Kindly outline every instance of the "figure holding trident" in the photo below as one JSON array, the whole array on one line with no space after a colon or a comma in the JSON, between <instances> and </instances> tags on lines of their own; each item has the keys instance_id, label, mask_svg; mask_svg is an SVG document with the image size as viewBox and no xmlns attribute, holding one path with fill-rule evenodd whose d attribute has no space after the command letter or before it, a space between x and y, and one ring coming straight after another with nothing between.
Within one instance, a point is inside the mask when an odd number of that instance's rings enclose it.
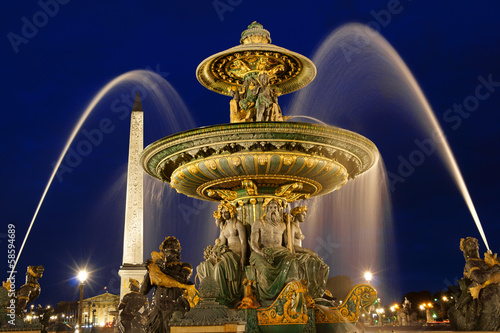
<instances>
[{"instance_id":1,"label":"figure holding trident","mask_svg":"<svg viewBox=\"0 0 500 333\"><path fill-rule=\"evenodd\" d=\"M296 257L291 253L290 249L283 246L286 235L285 231L287 228L283 218L283 209L277 198L266 198L263 203L265 213L260 220L255 221L252 226L250 240L250 245L253 251L250 257L250 264L255 267L256 271L257 288L260 299L273 299L283 288L289 282L299 280L298 271L298 262Z\"/></svg>"},{"instance_id":2,"label":"figure holding trident","mask_svg":"<svg viewBox=\"0 0 500 333\"><path fill-rule=\"evenodd\" d=\"M293 244L291 220L293 219L291 215L285 212L284 214L284 218L286 221L286 236L287 241L286 243L288 248L292 254L295 254L295 249Z\"/></svg>"}]
</instances>

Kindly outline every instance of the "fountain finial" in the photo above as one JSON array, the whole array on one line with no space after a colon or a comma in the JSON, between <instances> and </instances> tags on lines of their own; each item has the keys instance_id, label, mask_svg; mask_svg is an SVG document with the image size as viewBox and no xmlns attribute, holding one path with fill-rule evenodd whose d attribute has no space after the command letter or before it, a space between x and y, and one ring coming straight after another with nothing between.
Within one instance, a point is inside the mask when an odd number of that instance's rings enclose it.
<instances>
[{"instance_id":1,"label":"fountain finial","mask_svg":"<svg viewBox=\"0 0 500 333\"><path fill-rule=\"evenodd\" d=\"M256 21L255 21L249 25L247 29L242 32L241 35L240 44L255 44L253 43L269 44L272 42L271 39L270 34L268 30L264 29L262 25Z\"/></svg>"}]
</instances>

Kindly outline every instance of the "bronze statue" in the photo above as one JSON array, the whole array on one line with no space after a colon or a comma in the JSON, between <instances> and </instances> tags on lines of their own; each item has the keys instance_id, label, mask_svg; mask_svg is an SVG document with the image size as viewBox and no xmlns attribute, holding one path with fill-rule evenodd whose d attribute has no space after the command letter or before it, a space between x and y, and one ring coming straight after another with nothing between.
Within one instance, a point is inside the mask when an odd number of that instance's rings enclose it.
<instances>
[{"instance_id":1,"label":"bronze statue","mask_svg":"<svg viewBox=\"0 0 500 333\"><path fill-rule=\"evenodd\" d=\"M237 218L237 213L236 208L233 204L226 202L222 202L214 213L216 225L220 228L220 234L214 246L209 246L205 251L205 257L206 261L201 263L197 268L198 278L202 281L209 276L213 278L218 283L220 291L219 297L219 301L228 306L233 305L243 297L243 289L242 282L244 274L244 268L248 261L247 256L247 239L245 226Z\"/></svg>"},{"instance_id":2,"label":"bronze statue","mask_svg":"<svg viewBox=\"0 0 500 333\"><path fill-rule=\"evenodd\" d=\"M255 121L256 114L256 110L255 105L257 98L258 88L257 88L259 84L253 73L249 73L251 74L245 75L242 86L239 92L240 98L238 104L242 113L246 116L241 120L248 121Z\"/></svg>"},{"instance_id":3,"label":"bronze statue","mask_svg":"<svg viewBox=\"0 0 500 333\"><path fill-rule=\"evenodd\" d=\"M119 324L118 326L121 333L143 333L145 330L145 326L146 322L144 314L147 304L147 297L139 292L140 286L136 279L129 278L129 287L131 292L124 295L117 309L121 311L119 315Z\"/></svg>"},{"instance_id":4,"label":"bronze statue","mask_svg":"<svg viewBox=\"0 0 500 333\"><path fill-rule=\"evenodd\" d=\"M42 327L42 332L47 332L47 329L50 325L50 318L54 313L55 312L54 308L53 308L49 306L45 308L44 308L40 305L38 305L37 311L39 314L39 318L40 324Z\"/></svg>"},{"instance_id":5,"label":"bronze statue","mask_svg":"<svg viewBox=\"0 0 500 333\"><path fill-rule=\"evenodd\" d=\"M267 65L263 61L258 67L262 69L257 73L254 71L250 71L244 76L242 85L240 89L230 87L228 91L233 98L230 102L230 117L231 123L238 122L271 121L284 121L277 99L278 95L277 91L270 85L270 79L277 71L281 70L279 66L269 71L262 70ZM234 63L243 66L244 62L236 62Z\"/></svg>"},{"instance_id":6,"label":"bronze statue","mask_svg":"<svg viewBox=\"0 0 500 333\"><path fill-rule=\"evenodd\" d=\"M259 85L257 93L256 106L256 121L269 121L271 113L273 102L273 95L272 97L273 92L271 87L269 83L269 76L265 73L261 73L258 78L259 82Z\"/></svg>"},{"instance_id":7,"label":"bronze statue","mask_svg":"<svg viewBox=\"0 0 500 333\"><path fill-rule=\"evenodd\" d=\"M283 244L286 237L286 224L283 218L283 209L277 199L273 198L266 198L263 204L265 210L265 214L261 219L254 222L251 230L250 245L253 251L250 257L250 264L255 267L257 284L258 296L262 299L274 299L288 282L299 280L297 258Z\"/></svg>"},{"instance_id":8,"label":"bronze statue","mask_svg":"<svg viewBox=\"0 0 500 333\"><path fill-rule=\"evenodd\" d=\"M229 90L230 95L234 98L230 101L230 122L232 123L245 121L246 114L244 110L241 110L239 103L240 99L241 99L239 90L233 87L229 88Z\"/></svg>"},{"instance_id":9,"label":"bronze statue","mask_svg":"<svg viewBox=\"0 0 500 333\"><path fill-rule=\"evenodd\" d=\"M192 266L188 263L184 263L180 261L181 257L180 253L181 249L179 241L174 236L169 236L164 240L160 246L161 252L152 252L152 258L146 261L147 272L140 290L143 295L147 295L151 289L155 288L152 301L149 312L147 316L146 332L157 333L170 332L169 321L174 312L180 311L183 314L190 310L190 300L194 301L196 294L196 290L192 282L189 281L192 271Z\"/></svg>"},{"instance_id":10,"label":"bronze statue","mask_svg":"<svg viewBox=\"0 0 500 333\"><path fill-rule=\"evenodd\" d=\"M463 252L466 263L464 269L464 276L459 282L460 290L457 294L457 300L454 308L450 309L448 313L452 327L456 330L476 331L500 331L500 265L496 255L486 252L484 260L480 258L478 239L471 237L465 239L461 239L460 248Z\"/></svg>"},{"instance_id":11,"label":"bronze statue","mask_svg":"<svg viewBox=\"0 0 500 333\"><path fill-rule=\"evenodd\" d=\"M26 283L18 289L15 293L16 303L15 307L15 311L16 315L21 316L23 312L26 308L28 304L32 302L39 297L41 290L38 280L42 277L44 271L44 267L40 265L41 266L28 266L26 274Z\"/></svg>"},{"instance_id":12,"label":"bronze statue","mask_svg":"<svg viewBox=\"0 0 500 333\"><path fill-rule=\"evenodd\" d=\"M307 282L308 293L313 299L321 297L324 295L329 274L329 268L315 252L307 248L302 247L302 240L305 238L299 225L304 222L307 211L307 206L300 206L293 209L291 212L293 219L290 225L291 231L291 236L294 250L297 256L299 263L299 277Z\"/></svg>"}]
</instances>

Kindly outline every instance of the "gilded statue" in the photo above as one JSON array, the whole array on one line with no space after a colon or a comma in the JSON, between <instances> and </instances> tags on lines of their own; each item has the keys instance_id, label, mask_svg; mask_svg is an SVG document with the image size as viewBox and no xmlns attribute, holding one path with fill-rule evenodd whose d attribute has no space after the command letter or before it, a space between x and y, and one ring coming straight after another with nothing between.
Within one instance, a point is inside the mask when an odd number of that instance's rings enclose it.
<instances>
[{"instance_id":1,"label":"gilded statue","mask_svg":"<svg viewBox=\"0 0 500 333\"><path fill-rule=\"evenodd\" d=\"M247 122L251 121L255 121L256 111L256 103L258 90L257 88L259 84L253 73L249 73L244 77L242 86L239 91L239 100L238 105L240 109L241 116L240 120Z\"/></svg>"},{"instance_id":2,"label":"gilded statue","mask_svg":"<svg viewBox=\"0 0 500 333\"><path fill-rule=\"evenodd\" d=\"M275 66L268 70L266 70L267 65L266 58L262 56L257 63L256 70L250 70L245 62L239 60L235 61L233 65L237 67L233 72L238 70L238 73L245 73L242 85L239 89L230 86L228 93L234 98L230 101L230 120L233 124L234 122L265 121L284 121L277 99L279 94L271 85L270 80L275 74L283 69L282 65Z\"/></svg>"},{"instance_id":3,"label":"gilded statue","mask_svg":"<svg viewBox=\"0 0 500 333\"><path fill-rule=\"evenodd\" d=\"M170 332L169 322L174 312L186 313L190 308L190 300L192 303L196 296L196 290L193 284L189 279L192 273L192 266L188 263L181 262L181 247L179 242L174 236L169 236L164 240L160 246L161 252L152 252L152 258L146 261L147 272L140 290L143 295L147 295L155 287L151 305L147 315L146 332L151 333L157 333Z\"/></svg>"},{"instance_id":4,"label":"gilded statue","mask_svg":"<svg viewBox=\"0 0 500 333\"><path fill-rule=\"evenodd\" d=\"M44 267L40 265L41 266L28 266L26 274L26 283L20 287L20 289L16 290L15 295L16 302L15 303L15 311L16 315L21 316L27 305L31 303L40 296L41 288L38 281L43 275Z\"/></svg>"},{"instance_id":5,"label":"gilded statue","mask_svg":"<svg viewBox=\"0 0 500 333\"><path fill-rule=\"evenodd\" d=\"M245 120L246 115L245 111L241 109L239 103L241 98L240 96L240 92L237 88L232 87L228 89L230 94L233 98L230 102L230 122L233 123L237 122L241 122Z\"/></svg>"},{"instance_id":6,"label":"gilded statue","mask_svg":"<svg viewBox=\"0 0 500 333\"><path fill-rule=\"evenodd\" d=\"M261 73L258 77L259 85L257 93L256 106L256 121L283 121L283 119L280 108L277 101L277 94L272 88L269 81L269 75L266 73Z\"/></svg>"},{"instance_id":7,"label":"gilded statue","mask_svg":"<svg viewBox=\"0 0 500 333\"><path fill-rule=\"evenodd\" d=\"M478 239L471 237L465 239L461 239L460 246L465 259L464 276L459 282L460 290L457 294L457 300L454 308L450 309L448 313L452 327L456 330L477 331L500 331L500 265L496 255L487 252L484 259L480 259Z\"/></svg>"}]
</instances>

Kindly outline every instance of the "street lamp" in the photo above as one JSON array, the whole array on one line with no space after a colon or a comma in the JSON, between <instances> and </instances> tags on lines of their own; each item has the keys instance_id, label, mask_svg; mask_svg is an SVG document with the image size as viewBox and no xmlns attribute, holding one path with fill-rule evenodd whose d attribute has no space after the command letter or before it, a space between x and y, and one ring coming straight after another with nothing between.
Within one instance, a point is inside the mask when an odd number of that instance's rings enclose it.
<instances>
[{"instance_id":1,"label":"street lamp","mask_svg":"<svg viewBox=\"0 0 500 333\"><path fill-rule=\"evenodd\" d=\"M395 312L399 310L399 306L398 304L395 304L389 308L392 310L390 311Z\"/></svg>"},{"instance_id":2,"label":"street lamp","mask_svg":"<svg viewBox=\"0 0 500 333\"><path fill-rule=\"evenodd\" d=\"M34 306L35 305L31 304L31 318L30 322L31 324L34 318Z\"/></svg>"},{"instance_id":3,"label":"street lamp","mask_svg":"<svg viewBox=\"0 0 500 333\"><path fill-rule=\"evenodd\" d=\"M85 284L84 283L88 276L88 273L85 271L80 271L78 275L78 279L80 282L79 286L80 288L79 308L78 323L78 328L81 329L82 321L82 315L83 305L82 307L83 299L83 293Z\"/></svg>"},{"instance_id":4,"label":"street lamp","mask_svg":"<svg viewBox=\"0 0 500 333\"><path fill-rule=\"evenodd\" d=\"M431 321L432 321L430 313L430 310L433 306L431 302L427 302L429 303L424 303L420 305L420 309L423 310L425 310L426 316L426 321L427 323Z\"/></svg>"},{"instance_id":5,"label":"street lamp","mask_svg":"<svg viewBox=\"0 0 500 333\"><path fill-rule=\"evenodd\" d=\"M378 325L382 326L383 324L383 315L385 312L383 308L377 308L376 310L378 321Z\"/></svg>"},{"instance_id":6,"label":"street lamp","mask_svg":"<svg viewBox=\"0 0 500 333\"><path fill-rule=\"evenodd\" d=\"M371 272L367 271L366 273L365 271L364 277L367 283L368 283L372 280L373 276Z\"/></svg>"}]
</instances>

